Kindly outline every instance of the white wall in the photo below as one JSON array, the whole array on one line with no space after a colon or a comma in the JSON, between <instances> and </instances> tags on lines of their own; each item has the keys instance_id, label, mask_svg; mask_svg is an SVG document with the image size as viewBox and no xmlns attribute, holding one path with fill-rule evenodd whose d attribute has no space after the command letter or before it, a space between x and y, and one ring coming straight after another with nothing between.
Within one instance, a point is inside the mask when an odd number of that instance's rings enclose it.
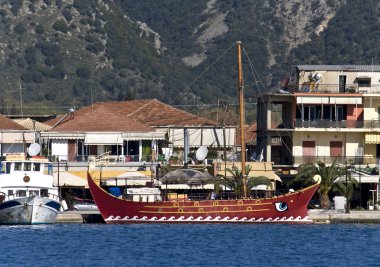
<instances>
[{"instance_id":1,"label":"white wall","mask_svg":"<svg viewBox=\"0 0 380 267\"><path fill-rule=\"evenodd\" d=\"M55 139L51 141L51 150L52 148L51 154L59 157L59 160L67 160L68 158L68 140L59 139Z\"/></svg>"},{"instance_id":2,"label":"white wall","mask_svg":"<svg viewBox=\"0 0 380 267\"><path fill-rule=\"evenodd\" d=\"M377 96L376 98L372 97L365 97L364 100L364 120L379 120L379 115L378 110L380 107L380 100Z\"/></svg>"},{"instance_id":3,"label":"white wall","mask_svg":"<svg viewBox=\"0 0 380 267\"><path fill-rule=\"evenodd\" d=\"M294 132L294 138L293 155L297 157L302 157L302 141L315 141L316 156L323 156L330 157L330 141L341 141L343 146L343 156L352 157L357 156L357 152L359 147L363 147L363 143L364 133L352 133L330 132Z\"/></svg>"}]
</instances>

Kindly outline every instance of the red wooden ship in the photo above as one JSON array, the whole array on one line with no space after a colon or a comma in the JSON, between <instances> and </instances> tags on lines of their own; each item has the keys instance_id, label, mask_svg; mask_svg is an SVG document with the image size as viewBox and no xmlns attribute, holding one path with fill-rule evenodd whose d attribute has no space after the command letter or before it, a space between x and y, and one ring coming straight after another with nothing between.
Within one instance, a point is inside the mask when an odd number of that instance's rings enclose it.
<instances>
[{"instance_id":1,"label":"red wooden ship","mask_svg":"<svg viewBox=\"0 0 380 267\"><path fill-rule=\"evenodd\" d=\"M261 222L280 223L312 223L312 221L308 216L307 209L307 205L319 186L320 177L316 177L316 183L306 188L280 196L270 198L256 199L244 198L240 199L218 200L202 200L198 201L188 200L165 200L149 202L149 198L143 198L144 200L133 201L116 197L110 194L96 184L88 174L88 182L91 193L105 222L110 224L121 223L156 222L208 223L215 222L257 223Z\"/></svg>"},{"instance_id":2,"label":"red wooden ship","mask_svg":"<svg viewBox=\"0 0 380 267\"><path fill-rule=\"evenodd\" d=\"M88 184L92 195L102 216L106 223L167 222L196 223L226 222L253 223L267 222L276 223L312 223L312 220L308 217L307 206L310 200L318 188L320 181L320 176L314 177L315 184L300 190L269 198L261 198L253 199L247 195L245 167L245 153L241 153L241 173L243 189L244 194L242 198L214 200L208 199L202 200L180 199L170 200L162 200L160 194L154 195L141 195L130 199L116 197L108 193L94 182L90 174L88 174ZM242 69L241 64L241 42L237 42L238 54L239 89L241 142L241 151L245 151L244 120L244 109Z\"/></svg>"}]
</instances>

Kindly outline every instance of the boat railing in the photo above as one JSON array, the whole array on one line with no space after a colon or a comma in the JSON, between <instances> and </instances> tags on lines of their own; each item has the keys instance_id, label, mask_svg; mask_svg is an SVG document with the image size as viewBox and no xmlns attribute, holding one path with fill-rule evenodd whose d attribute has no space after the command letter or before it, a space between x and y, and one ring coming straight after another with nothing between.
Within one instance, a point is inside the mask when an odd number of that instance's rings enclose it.
<instances>
[{"instance_id":1,"label":"boat railing","mask_svg":"<svg viewBox=\"0 0 380 267\"><path fill-rule=\"evenodd\" d=\"M24 193L7 194L5 194L1 192L1 194L4 194L5 198L5 200L11 200L22 197L27 197L26 193L22 192ZM46 194L42 194L39 196L43 197L47 197L47 198L55 200L60 201L60 199L58 195L50 193ZM37 194L31 193L30 192L29 196L32 196Z\"/></svg>"},{"instance_id":2,"label":"boat railing","mask_svg":"<svg viewBox=\"0 0 380 267\"><path fill-rule=\"evenodd\" d=\"M229 192L220 192L212 196L211 192L205 193L187 192L189 193L172 193L150 194L124 194L118 197L135 202L150 202L173 201L191 201L214 200L224 200L243 199L243 193L239 193L233 192L227 191ZM295 192L292 189L288 190L283 189L281 190L266 190L251 190L249 197L251 199L260 199L283 196L288 193Z\"/></svg>"}]
</instances>

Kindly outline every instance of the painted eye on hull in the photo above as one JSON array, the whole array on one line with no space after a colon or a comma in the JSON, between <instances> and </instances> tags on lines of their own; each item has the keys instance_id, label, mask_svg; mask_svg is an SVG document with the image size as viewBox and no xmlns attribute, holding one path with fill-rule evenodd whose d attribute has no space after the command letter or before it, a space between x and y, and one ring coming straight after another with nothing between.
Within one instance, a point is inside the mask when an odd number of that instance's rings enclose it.
<instances>
[{"instance_id":1,"label":"painted eye on hull","mask_svg":"<svg viewBox=\"0 0 380 267\"><path fill-rule=\"evenodd\" d=\"M275 204L276 210L282 212L288 210L288 205L284 202L276 202Z\"/></svg>"}]
</instances>

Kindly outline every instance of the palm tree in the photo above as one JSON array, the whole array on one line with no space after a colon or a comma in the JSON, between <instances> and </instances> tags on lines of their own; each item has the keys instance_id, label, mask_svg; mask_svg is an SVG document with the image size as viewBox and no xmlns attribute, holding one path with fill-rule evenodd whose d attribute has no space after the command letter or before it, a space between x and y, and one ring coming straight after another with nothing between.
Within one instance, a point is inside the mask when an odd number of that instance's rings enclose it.
<instances>
[{"instance_id":1,"label":"palm tree","mask_svg":"<svg viewBox=\"0 0 380 267\"><path fill-rule=\"evenodd\" d=\"M335 159L331 166L326 166L326 164L320 161L315 164L307 164L299 166L297 174L295 178L296 181L303 181L307 185L311 184L313 180L314 175L321 175L321 181L319 189L320 197L321 207L325 209L329 208L330 204L330 200L329 199L328 194L334 186L334 182L340 177L345 175L348 169L343 169L337 164L337 160Z\"/></svg>"},{"instance_id":2,"label":"palm tree","mask_svg":"<svg viewBox=\"0 0 380 267\"><path fill-rule=\"evenodd\" d=\"M334 192L340 192L341 194L342 195L346 197L347 201L348 202L346 202L348 206L346 208L347 212L350 208L350 204L353 194L354 190L357 186L358 185L358 181L350 175L348 175L348 174L350 174L348 171L347 176L347 181L344 179L343 178L339 180L334 184L334 189L333 187Z\"/></svg>"},{"instance_id":3,"label":"palm tree","mask_svg":"<svg viewBox=\"0 0 380 267\"><path fill-rule=\"evenodd\" d=\"M219 184L222 185L226 186L234 190L235 194L239 196L243 195L243 191L242 174L241 170L235 168L233 169L225 169L233 176L231 177L225 177L221 180L220 180ZM273 186L271 181L269 178L262 176L258 176L260 177L247 177L247 194L251 196L251 188L260 185L265 185L270 187L271 189ZM251 170L251 166L247 165L246 167L245 165L246 174L249 174Z\"/></svg>"}]
</instances>

